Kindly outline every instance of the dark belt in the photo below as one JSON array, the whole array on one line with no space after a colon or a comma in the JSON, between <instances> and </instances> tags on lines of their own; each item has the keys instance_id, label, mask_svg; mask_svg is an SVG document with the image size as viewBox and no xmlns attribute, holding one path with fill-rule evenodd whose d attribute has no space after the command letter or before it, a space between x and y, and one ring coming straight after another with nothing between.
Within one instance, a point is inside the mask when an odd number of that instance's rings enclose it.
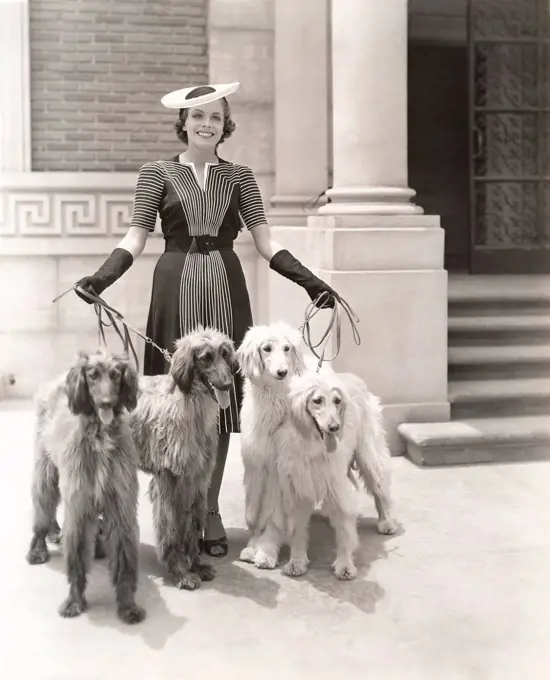
<instances>
[{"instance_id":1,"label":"dark belt","mask_svg":"<svg viewBox=\"0 0 550 680\"><path fill-rule=\"evenodd\" d=\"M208 235L192 236L188 236L180 235L166 243L165 252L171 252L178 251L183 252L207 254L212 251L228 249L233 249L233 243L231 239Z\"/></svg>"}]
</instances>

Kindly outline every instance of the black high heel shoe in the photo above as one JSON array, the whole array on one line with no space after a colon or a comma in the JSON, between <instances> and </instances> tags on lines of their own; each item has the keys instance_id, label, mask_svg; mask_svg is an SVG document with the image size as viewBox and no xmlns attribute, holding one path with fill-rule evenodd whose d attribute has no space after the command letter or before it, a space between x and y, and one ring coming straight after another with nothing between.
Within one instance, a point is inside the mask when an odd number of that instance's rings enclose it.
<instances>
[{"instance_id":1,"label":"black high heel shoe","mask_svg":"<svg viewBox=\"0 0 550 680\"><path fill-rule=\"evenodd\" d=\"M226 556L228 552L228 543L227 538L225 535L217 539L200 539L199 544L199 548L202 552L203 550L209 555L216 558L220 558ZM217 511L208 511L208 516L217 516L221 520L221 514ZM222 550L212 553L212 548L217 548Z\"/></svg>"}]
</instances>

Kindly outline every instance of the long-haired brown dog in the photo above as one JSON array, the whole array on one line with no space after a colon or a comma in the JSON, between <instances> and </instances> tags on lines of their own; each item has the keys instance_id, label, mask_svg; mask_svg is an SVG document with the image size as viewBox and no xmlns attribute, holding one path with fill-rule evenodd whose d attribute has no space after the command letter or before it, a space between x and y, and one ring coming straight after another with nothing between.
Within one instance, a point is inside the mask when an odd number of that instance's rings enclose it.
<instances>
[{"instance_id":1,"label":"long-haired brown dog","mask_svg":"<svg viewBox=\"0 0 550 680\"><path fill-rule=\"evenodd\" d=\"M64 617L78 616L86 608L85 589L96 535L98 515L103 512L111 576L116 592L118 615L126 624L143 621L146 612L135 603L138 575L139 528L137 518L138 492L138 459L128 421L127 411L136 407L138 376L126 358L100 351L92 354L81 353L69 371L47 387L37 398L37 424L32 492L34 512L33 535L27 558L30 564L41 564L50 559L45 537L56 524L55 514L61 497L66 505L63 535L67 577L70 587L69 594L58 611Z\"/></svg>"},{"instance_id":2,"label":"long-haired brown dog","mask_svg":"<svg viewBox=\"0 0 550 680\"><path fill-rule=\"evenodd\" d=\"M153 475L149 487L149 495L153 505L153 517L156 531L158 557L179 588L190 589L199 588L201 581L214 579L215 569L199 560L199 540L204 529L207 513L207 493L213 471L218 441L218 422L219 408L229 407L229 394L237 364L233 341L216 329L200 327L178 340L168 375L140 377L140 394L137 406L131 413L130 420L135 443L139 453L141 470Z\"/></svg>"}]
</instances>

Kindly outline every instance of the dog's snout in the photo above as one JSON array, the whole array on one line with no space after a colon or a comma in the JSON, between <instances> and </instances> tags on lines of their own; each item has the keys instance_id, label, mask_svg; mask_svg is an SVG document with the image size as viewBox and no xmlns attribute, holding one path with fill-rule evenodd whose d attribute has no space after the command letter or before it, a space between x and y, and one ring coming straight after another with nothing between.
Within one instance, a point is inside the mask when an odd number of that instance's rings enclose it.
<instances>
[{"instance_id":1,"label":"dog's snout","mask_svg":"<svg viewBox=\"0 0 550 680\"><path fill-rule=\"evenodd\" d=\"M276 373L279 378L283 378L287 376L288 372L288 370L286 369L278 369Z\"/></svg>"},{"instance_id":2,"label":"dog's snout","mask_svg":"<svg viewBox=\"0 0 550 680\"><path fill-rule=\"evenodd\" d=\"M338 423L333 423L335 424L330 424L328 428L331 433L339 432L340 426Z\"/></svg>"}]
</instances>

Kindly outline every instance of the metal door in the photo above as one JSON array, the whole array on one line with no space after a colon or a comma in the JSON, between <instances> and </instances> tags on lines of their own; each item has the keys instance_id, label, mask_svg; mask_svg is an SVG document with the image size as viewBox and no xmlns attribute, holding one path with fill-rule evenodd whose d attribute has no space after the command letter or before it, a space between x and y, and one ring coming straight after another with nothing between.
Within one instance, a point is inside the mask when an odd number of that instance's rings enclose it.
<instances>
[{"instance_id":1,"label":"metal door","mask_svg":"<svg viewBox=\"0 0 550 680\"><path fill-rule=\"evenodd\" d=\"M471 195L470 268L473 273L523 273L550 272L550 0L469 0L468 27L470 114L470 187Z\"/></svg>"}]
</instances>

